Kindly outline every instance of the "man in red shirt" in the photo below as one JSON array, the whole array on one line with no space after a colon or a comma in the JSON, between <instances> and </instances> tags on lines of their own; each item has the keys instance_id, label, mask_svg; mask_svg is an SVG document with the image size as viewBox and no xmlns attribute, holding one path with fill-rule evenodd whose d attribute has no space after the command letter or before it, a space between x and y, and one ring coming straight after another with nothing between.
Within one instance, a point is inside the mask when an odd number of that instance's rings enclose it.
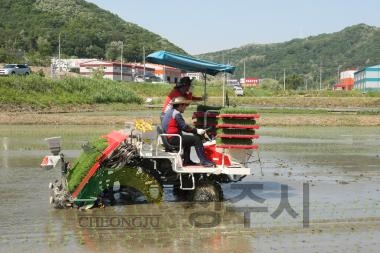
<instances>
[{"instance_id":1,"label":"man in red shirt","mask_svg":"<svg viewBox=\"0 0 380 253\"><path fill-rule=\"evenodd\" d=\"M193 96L191 90L190 92L190 88L192 84L192 80L188 77L182 77L179 82L177 82L175 86L168 95L163 105L162 110L162 114L166 113L171 107L170 103L174 98L179 97L184 97L188 100L198 101L202 100L202 97L197 97Z\"/></svg>"}]
</instances>

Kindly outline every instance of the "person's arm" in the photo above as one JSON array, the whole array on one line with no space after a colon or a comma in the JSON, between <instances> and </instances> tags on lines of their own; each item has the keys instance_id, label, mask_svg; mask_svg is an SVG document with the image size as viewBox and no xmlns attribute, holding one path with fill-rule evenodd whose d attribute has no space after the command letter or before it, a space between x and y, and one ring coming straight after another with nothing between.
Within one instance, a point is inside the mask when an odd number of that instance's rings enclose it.
<instances>
[{"instance_id":1,"label":"person's arm","mask_svg":"<svg viewBox=\"0 0 380 253\"><path fill-rule=\"evenodd\" d=\"M179 113L175 115L175 119L177 123L180 130L186 132L192 133L195 134L197 133L197 129L190 126L186 124L185 120L183 118L181 113Z\"/></svg>"},{"instance_id":2,"label":"person's arm","mask_svg":"<svg viewBox=\"0 0 380 253\"><path fill-rule=\"evenodd\" d=\"M203 97L199 97L193 96L192 99L194 101L202 101L203 99Z\"/></svg>"},{"instance_id":3,"label":"person's arm","mask_svg":"<svg viewBox=\"0 0 380 253\"><path fill-rule=\"evenodd\" d=\"M164 103L162 108L162 112L166 112L166 110L171 100L171 99L168 95Z\"/></svg>"},{"instance_id":4,"label":"person's arm","mask_svg":"<svg viewBox=\"0 0 380 253\"><path fill-rule=\"evenodd\" d=\"M193 96L192 92L189 92L187 95L187 99L195 101L199 101L203 100L203 97L201 97Z\"/></svg>"}]
</instances>

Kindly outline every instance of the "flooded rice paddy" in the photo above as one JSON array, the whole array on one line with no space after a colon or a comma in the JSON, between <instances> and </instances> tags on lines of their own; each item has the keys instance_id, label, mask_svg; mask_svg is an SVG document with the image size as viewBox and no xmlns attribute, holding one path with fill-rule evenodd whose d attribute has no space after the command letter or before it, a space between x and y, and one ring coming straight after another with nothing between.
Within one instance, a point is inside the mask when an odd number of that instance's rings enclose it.
<instances>
[{"instance_id":1,"label":"flooded rice paddy","mask_svg":"<svg viewBox=\"0 0 380 253\"><path fill-rule=\"evenodd\" d=\"M378 252L380 235L380 129L376 127L266 127L259 130L260 157L261 163L257 162L257 153L253 158L250 166L254 175L247 177L240 183L223 186L225 202L217 204L194 204L180 201L171 193L171 189L165 189L165 200L160 205L146 204L117 206L83 211L75 209L61 210L52 209L48 202L49 196L48 183L59 177L59 169L43 170L39 165L43 156L48 153L44 137L59 136L63 138L62 147L67 159L73 159L80 154L79 147L88 140L119 127L105 126L0 125L0 252L134 252L138 250L142 252Z\"/></svg>"}]
</instances>

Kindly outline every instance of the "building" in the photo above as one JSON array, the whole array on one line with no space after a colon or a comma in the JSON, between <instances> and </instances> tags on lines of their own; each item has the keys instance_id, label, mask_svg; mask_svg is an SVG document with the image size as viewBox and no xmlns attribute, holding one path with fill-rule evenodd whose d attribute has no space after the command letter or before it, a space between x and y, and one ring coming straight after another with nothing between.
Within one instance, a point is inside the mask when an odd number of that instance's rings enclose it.
<instances>
[{"instance_id":1,"label":"building","mask_svg":"<svg viewBox=\"0 0 380 253\"><path fill-rule=\"evenodd\" d=\"M339 73L339 81L338 83L334 85L334 90L352 90L354 85L354 73L358 70L356 69L349 69Z\"/></svg>"},{"instance_id":2,"label":"building","mask_svg":"<svg viewBox=\"0 0 380 253\"><path fill-rule=\"evenodd\" d=\"M98 60L93 58L87 59L83 58L79 59L64 59L52 58L51 61L51 67L53 71L58 71L67 72L75 70L79 70L81 62L82 63Z\"/></svg>"},{"instance_id":3,"label":"building","mask_svg":"<svg viewBox=\"0 0 380 253\"><path fill-rule=\"evenodd\" d=\"M104 78L110 79L112 80L133 81L137 75L143 75L144 72L153 75L155 70L153 68L145 67L145 70L143 65L132 63L125 63L121 64L120 62L113 62L98 60L95 60L86 62L80 64L80 73L82 76L86 76L90 77L94 75L96 70L100 72L98 73L102 73Z\"/></svg>"},{"instance_id":4,"label":"building","mask_svg":"<svg viewBox=\"0 0 380 253\"><path fill-rule=\"evenodd\" d=\"M90 77L94 75L96 71L102 72L104 77L113 80L134 81L145 82L162 80L160 81L171 83L176 83L180 79L182 75L182 71L179 69L162 65L146 63L145 65L140 63L126 63L114 62L99 60L93 60L89 61L80 63L80 68L79 72L82 76L86 76Z\"/></svg>"},{"instance_id":5,"label":"building","mask_svg":"<svg viewBox=\"0 0 380 253\"><path fill-rule=\"evenodd\" d=\"M364 68L354 73L354 88L363 92L376 91L380 91L380 65L374 65L376 66L372 66Z\"/></svg>"},{"instance_id":6,"label":"building","mask_svg":"<svg viewBox=\"0 0 380 253\"><path fill-rule=\"evenodd\" d=\"M181 70L176 68L163 65L147 63L146 62L145 66L150 68L154 69L154 75L160 78L164 81L162 82L173 83L177 83L181 77L182 72Z\"/></svg>"}]
</instances>

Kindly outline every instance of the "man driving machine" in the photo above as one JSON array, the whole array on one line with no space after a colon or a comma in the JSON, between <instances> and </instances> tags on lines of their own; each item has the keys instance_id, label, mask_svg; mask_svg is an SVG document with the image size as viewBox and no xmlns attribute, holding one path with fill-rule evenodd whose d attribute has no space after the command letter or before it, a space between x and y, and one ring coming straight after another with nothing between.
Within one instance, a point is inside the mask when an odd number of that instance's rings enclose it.
<instances>
[{"instance_id":1,"label":"man driving machine","mask_svg":"<svg viewBox=\"0 0 380 253\"><path fill-rule=\"evenodd\" d=\"M182 114L191 102L191 100L188 100L184 97L180 96L173 99L170 103L171 107L164 115L162 122L162 127L163 131L167 134L177 134L181 135L182 139L183 157L183 162L184 166L189 165L196 165L190 158L190 154L191 146L194 146L198 157L202 166L209 167L215 166L215 164L206 157L201 137L200 136L205 134L205 129L200 129L194 128L186 124ZM179 146L180 141L178 136L168 136L168 142L172 145ZM192 135L182 134L182 132L192 133Z\"/></svg>"}]
</instances>

